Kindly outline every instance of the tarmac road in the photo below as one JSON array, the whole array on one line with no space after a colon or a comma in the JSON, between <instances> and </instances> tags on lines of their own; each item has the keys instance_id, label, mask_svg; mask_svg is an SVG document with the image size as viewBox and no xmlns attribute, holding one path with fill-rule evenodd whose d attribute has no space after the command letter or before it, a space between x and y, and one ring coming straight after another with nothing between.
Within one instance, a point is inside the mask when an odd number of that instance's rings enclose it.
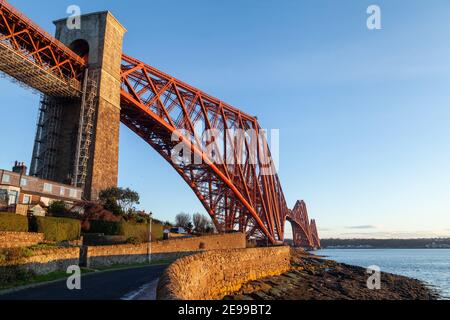
<instances>
[{"instance_id":1,"label":"tarmac road","mask_svg":"<svg viewBox=\"0 0 450 320\"><path fill-rule=\"evenodd\" d=\"M39 285L35 287L22 290L2 295L0 295L0 300L120 300L150 300L155 299L155 291L157 282L167 265L156 265L136 268L86 274L81 277L81 290L69 290L66 285L66 279L51 283Z\"/></svg>"}]
</instances>

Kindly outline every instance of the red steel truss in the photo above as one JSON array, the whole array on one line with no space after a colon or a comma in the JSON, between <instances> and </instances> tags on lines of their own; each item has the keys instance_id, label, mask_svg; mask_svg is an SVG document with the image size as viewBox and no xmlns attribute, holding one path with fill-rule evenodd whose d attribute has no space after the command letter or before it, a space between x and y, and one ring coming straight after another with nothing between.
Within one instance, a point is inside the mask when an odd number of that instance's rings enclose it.
<instances>
[{"instance_id":1,"label":"red steel truss","mask_svg":"<svg viewBox=\"0 0 450 320\"><path fill-rule=\"evenodd\" d=\"M86 62L67 47L36 25L4 0L0 0L0 70L19 81L35 89L51 96L74 97L79 96L81 89L81 81Z\"/></svg>"},{"instance_id":2,"label":"red steel truss","mask_svg":"<svg viewBox=\"0 0 450 320\"><path fill-rule=\"evenodd\" d=\"M266 175L262 172L274 163L263 168L262 151L268 148L266 142L261 139L252 142L245 138L243 150L230 147L234 139L230 135L230 130L261 130L256 118L248 115L215 98L208 95L199 90L133 58L123 55L122 72L122 122L139 135L169 162L194 191L211 217L218 231L238 230L247 232L250 237L267 237L271 243L281 242L284 237L284 222L288 209L277 174ZM172 159L172 151L180 142L184 142L187 147L199 161L189 161L178 163ZM216 129L219 134L213 139L205 139L204 131ZM254 146L258 149L257 161L251 161ZM173 135L181 131L179 139L173 139ZM233 165L228 164L230 157L234 161ZM203 152L208 146L212 152Z\"/></svg>"},{"instance_id":3,"label":"red steel truss","mask_svg":"<svg viewBox=\"0 0 450 320\"><path fill-rule=\"evenodd\" d=\"M304 201L297 201L297 202L292 210L290 210L287 220L291 222L293 230L293 236L294 244L298 246L310 248L320 248L320 242L316 226L315 220L309 220L308 213L306 205Z\"/></svg>"},{"instance_id":4,"label":"red steel truss","mask_svg":"<svg viewBox=\"0 0 450 320\"><path fill-rule=\"evenodd\" d=\"M313 247L318 248L322 247L321 246L320 240L317 229L316 223L314 219L312 219L310 224L312 239L313 243Z\"/></svg>"},{"instance_id":5,"label":"red steel truss","mask_svg":"<svg viewBox=\"0 0 450 320\"><path fill-rule=\"evenodd\" d=\"M193 87L131 57L122 55L121 121L154 148L180 175L195 193L211 217L217 230L221 232L241 231L247 233L248 238L265 239L272 244L282 243L284 239L284 228L286 220L291 221L295 245L311 248L320 246L315 220L310 221L304 201L298 201L292 211L288 209L278 175L275 170L268 144L257 119ZM0 70L19 81L49 96L76 98L80 96L81 82L87 62L20 13L5 1L0 0ZM254 134L241 139L233 133L252 130Z\"/></svg>"},{"instance_id":6,"label":"red steel truss","mask_svg":"<svg viewBox=\"0 0 450 320\"><path fill-rule=\"evenodd\" d=\"M228 232L234 230L247 232L248 237L266 238L273 244L282 242L284 238L284 225L287 218L292 222L295 244L314 248L305 202L298 202L291 214L287 206L278 175L276 174L266 139L243 140L244 149L237 148L230 134L230 130L253 130L258 133L262 130L257 119L219 100L136 59L123 55L122 62L121 121L153 147L163 158L167 160L188 184L197 196L211 217L217 230ZM182 141L192 154L188 161L176 161L171 154ZM211 139L204 133L208 130L215 130L219 133ZM234 161L230 165L230 156ZM251 157L256 154L257 160ZM205 153L205 148L211 151ZM192 161L198 158L202 161Z\"/></svg>"}]
</instances>

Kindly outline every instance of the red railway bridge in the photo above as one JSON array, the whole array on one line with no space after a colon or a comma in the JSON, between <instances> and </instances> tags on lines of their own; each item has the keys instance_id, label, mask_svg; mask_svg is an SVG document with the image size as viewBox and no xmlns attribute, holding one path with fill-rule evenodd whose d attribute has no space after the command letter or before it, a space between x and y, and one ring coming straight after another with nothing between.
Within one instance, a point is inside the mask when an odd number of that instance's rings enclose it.
<instances>
[{"instance_id":1,"label":"red railway bridge","mask_svg":"<svg viewBox=\"0 0 450 320\"><path fill-rule=\"evenodd\" d=\"M51 36L5 1L0 0L0 70L14 80L42 93L42 99L31 168L32 175L84 188L86 198L95 199L102 188L117 185L118 139L119 123L123 123L156 150L181 176L200 200L219 232L245 231L248 238L264 239L275 245L284 242L285 221L291 221L295 246L318 248L320 243L315 221L309 219L305 202L299 200L292 211L288 208L266 139L256 118L146 64L122 53L122 38L126 31L108 11L80 16L82 29L70 29L64 20L56 21L56 37ZM228 136L231 129L256 132L256 139L243 139L241 149L231 148L233 137ZM202 161L174 161L173 150L181 143L192 152L191 157ZM213 137L204 137L207 130L219 133ZM227 159L233 159L232 164L227 164ZM211 152L203 152L206 146Z\"/></svg>"}]
</instances>

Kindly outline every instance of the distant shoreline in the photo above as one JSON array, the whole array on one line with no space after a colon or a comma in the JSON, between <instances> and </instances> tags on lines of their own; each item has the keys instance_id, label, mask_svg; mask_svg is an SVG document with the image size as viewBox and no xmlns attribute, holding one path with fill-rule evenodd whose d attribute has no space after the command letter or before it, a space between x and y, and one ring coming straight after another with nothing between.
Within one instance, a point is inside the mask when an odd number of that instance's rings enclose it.
<instances>
[{"instance_id":1,"label":"distant shoreline","mask_svg":"<svg viewBox=\"0 0 450 320\"><path fill-rule=\"evenodd\" d=\"M321 242L322 248L331 249L450 249L450 238L437 238L435 239L322 239Z\"/></svg>"}]
</instances>

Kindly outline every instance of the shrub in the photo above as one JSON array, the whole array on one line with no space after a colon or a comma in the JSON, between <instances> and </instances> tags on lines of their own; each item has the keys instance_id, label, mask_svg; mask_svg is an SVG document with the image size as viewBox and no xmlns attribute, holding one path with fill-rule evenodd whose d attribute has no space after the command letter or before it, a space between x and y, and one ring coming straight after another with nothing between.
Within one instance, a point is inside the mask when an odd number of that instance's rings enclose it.
<instances>
[{"instance_id":1,"label":"shrub","mask_svg":"<svg viewBox=\"0 0 450 320\"><path fill-rule=\"evenodd\" d=\"M95 233L104 233L97 229L104 227L98 225L94 226L94 230L91 230L91 222L96 221L120 222L123 219L119 216L115 215L109 211L104 209L103 206L95 202L84 201L77 203L77 207L83 208L84 213L82 217L82 231L88 233L90 232Z\"/></svg>"},{"instance_id":2,"label":"shrub","mask_svg":"<svg viewBox=\"0 0 450 320\"><path fill-rule=\"evenodd\" d=\"M64 202L62 201L54 201L53 204L52 202L48 208L48 213L53 216L62 216L68 211Z\"/></svg>"},{"instance_id":3,"label":"shrub","mask_svg":"<svg viewBox=\"0 0 450 320\"><path fill-rule=\"evenodd\" d=\"M27 217L15 214L12 214L0 213L0 231L24 232L28 232L28 221Z\"/></svg>"},{"instance_id":4,"label":"shrub","mask_svg":"<svg viewBox=\"0 0 450 320\"><path fill-rule=\"evenodd\" d=\"M133 244L135 245L140 244L142 243L141 239L139 239L135 237L131 237L129 238L125 241L129 244Z\"/></svg>"},{"instance_id":5,"label":"shrub","mask_svg":"<svg viewBox=\"0 0 450 320\"><path fill-rule=\"evenodd\" d=\"M147 242L148 240L149 225L146 223L136 223L121 221L123 222L115 222L94 220L90 222L90 233L102 233L106 235L118 235L123 236L128 239L131 238L135 238L142 242ZM163 239L163 225L152 223L152 239Z\"/></svg>"},{"instance_id":6,"label":"shrub","mask_svg":"<svg viewBox=\"0 0 450 320\"><path fill-rule=\"evenodd\" d=\"M148 238L149 230L149 225L145 223L140 223L122 222L122 235L126 237L127 238L136 238L138 239L142 242L147 242L149 237Z\"/></svg>"},{"instance_id":7,"label":"shrub","mask_svg":"<svg viewBox=\"0 0 450 320\"><path fill-rule=\"evenodd\" d=\"M81 228L81 224L79 220L70 219L66 218L44 217L34 217L30 226L32 231L43 233L46 240L58 242L76 240L80 238Z\"/></svg>"},{"instance_id":8,"label":"shrub","mask_svg":"<svg viewBox=\"0 0 450 320\"><path fill-rule=\"evenodd\" d=\"M33 245L27 248L33 252L35 251L46 250L58 248L58 245L54 244L46 243L41 243L39 244Z\"/></svg>"},{"instance_id":9,"label":"shrub","mask_svg":"<svg viewBox=\"0 0 450 320\"><path fill-rule=\"evenodd\" d=\"M124 222L123 225L123 235L127 237L135 237L139 239L143 242L148 242L149 227L148 223L136 223ZM152 223L152 231L151 229L152 237L152 241L157 240L163 239L163 235L164 225L157 223Z\"/></svg>"},{"instance_id":10,"label":"shrub","mask_svg":"<svg viewBox=\"0 0 450 320\"><path fill-rule=\"evenodd\" d=\"M165 230L164 224L158 223L153 223L152 226L152 240L162 240L163 238L164 232L164 228Z\"/></svg>"},{"instance_id":11,"label":"shrub","mask_svg":"<svg viewBox=\"0 0 450 320\"><path fill-rule=\"evenodd\" d=\"M8 248L0 249L0 265L15 262L19 262L23 259L29 257L33 255L33 251L28 248L24 247L19 247L15 248Z\"/></svg>"},{"instance_id":12,"label":"shrub","mask_svg":"<svg viewBox=\"0 0 450 320\"><path fill-rule=\"evenodd\" d=\"M21 283L26 283L33 279L37 275L32 271L23 269L18 266L4 266L0 268L0 288L9 286L14 284Z\"/></svg>"},{"instance_id":13,"label":"shrub","mask_svg":"<svg viewBox=\"0 0 450 320\"><path fill-rule=\"evenodd\" d=\"M108 221L94 220L90 220L92 221L89 221L90 226L89 231L91 233L102 233L106 235L122 235L123 231L122 230L122 222Z\"/></svg>"}]
</instances>

